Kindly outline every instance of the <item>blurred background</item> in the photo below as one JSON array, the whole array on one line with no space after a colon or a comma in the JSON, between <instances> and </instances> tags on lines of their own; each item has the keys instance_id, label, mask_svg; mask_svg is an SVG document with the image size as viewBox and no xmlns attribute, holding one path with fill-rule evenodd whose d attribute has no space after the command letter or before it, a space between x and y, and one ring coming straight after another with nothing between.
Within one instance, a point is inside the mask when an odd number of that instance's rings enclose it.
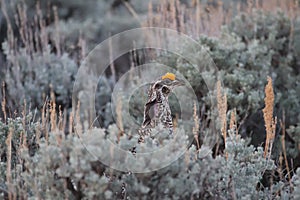
<instances>
[{"instance_id":1,"label":"blurred background","mask_svg":"<svg viewBox=\"0 0 300 200\"><path fill-rule=\"evenodd\" d=\"M1 102L0 145L1 166L0 174L6 182L0 183L0 190L5 198L21 197L27 199L27 190L19 186L26 176L23 172L30 174L24 165L25 161L38 154L40 147L39 139L48 141L48 135L58 129L61 135L68 135L74 132L73 122L80 119L81 113L77 113L72 103L73 86L77 72L83 60L94 47L111 36L126 30L142 27L158 27L169 28L183 33L191 37L204 47L215 63L223 80L223 89L227 96L225 116L229 128L229 121L234 112L235 120L235 132L246 140L244 149L252 147L256 150L265 146L267 134L263 110L265 106L265 88L268 76L273 80L272 84L275 96L272 113L277 119L275 124L274 141L271 158L278 168L252 175L256 184L249 198L258 194L272 198L291 197L297 193L300 198L299 177L294 176L296 181L292 183L292 178L300 164L300 0L129 0L0 0L1 5L0 18L0 62ZM219 140L211 153L215 159L219 155L225 156L225 137L218 128L208 130L211 119L221 117L218 108L212 108L209 98L211 94L204 86L203 78L194 76L190 65L183 60L168 52L147 50L134 50L114 60L105 72L104 78L100 80L96 94L96 110L100 127L117 133L117 142L125 134L130 140L133 134L125 124L120 125L122 130L116 131L111 109L111 95L114 85L122 75L130 69L143 64L155 61L172 67L182 73L192 86L197 96L200 109L191 118L189 123L193 125L196 118L199 124L193 145L200 145L204 143L203 135L209 134ZM153 190L155 180L148 182L146 177L126 177L121 180L140 184L139 189L131 189L132 194L139 194L141 199L177 199L186 199L197 193L200 198L218 198L208 192L212 188L201 178L196 178L193 183L199 181L208 190L204 191L192 190L188 194L168 191ZM65 185L65 191L69 191L72 198L114 198L111 188L119 188L118 197L122 196L122 182L101 190L104 196L84 196L84 190L80 191L80 184L92 191L88 181L83 184L83 177L74 185L70 180L75 180L71 172L66 172ZM129 112L141 123L143 115L143 105L147 96L137 93L130 101L132 105ZM222 194L229 198L241 197L250 190L247 186L240 186L246 190ZM36 184L31 187L37 187L36 191L31 193L36 195L48 187L56 191L59 187L54 186L57 179L53 177L53 183L40 188ZM178 101L175 97L169 97L174 119L179 112ZM90 165L100 178L105 168L98 163ZM31 157L22 157L20 151L25 145ZM170 182L183 181L172 173ZM160 179L163 173L159 175L148 175ZM13 179L8 171L15 170ZM248 178L244 173L239 180ZM218 166L216 160L208 162ZM169 42L177 42L167 37ZM181 51L189 51L188 46ZM19 164L23 168L17 172ZM13 184L18 177L22 177ZM8 160L12 163L9 167Z\"/></svg>"}]
</instances>

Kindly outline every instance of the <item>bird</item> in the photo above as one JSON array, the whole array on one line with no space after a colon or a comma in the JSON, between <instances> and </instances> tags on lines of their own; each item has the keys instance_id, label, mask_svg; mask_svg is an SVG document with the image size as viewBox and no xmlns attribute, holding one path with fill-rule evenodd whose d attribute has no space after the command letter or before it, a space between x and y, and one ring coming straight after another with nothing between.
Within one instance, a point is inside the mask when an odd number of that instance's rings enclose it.
<instances>
[{"instance_id":1,"label":"bird","mask_svg":"<svg viewBox=\"0 0 300 200\"><path fill-rule=\"evenodd\" d=\"M169 72L164 75L160 77L155 81L151 83L148 92L148 99L144 106L144 118L140 129L139 130L139 134L140 136L138 142L140 143L144 142L144 135L150 135L152 129L160 124L165 128L169 130L169 134L172 135L173 133L173 124L172 120L171 111L169 104L168 98L171 93L175 87L182 86L186 84L181 79L177 78L175 74Z\"/></svg>"}]
</instances>

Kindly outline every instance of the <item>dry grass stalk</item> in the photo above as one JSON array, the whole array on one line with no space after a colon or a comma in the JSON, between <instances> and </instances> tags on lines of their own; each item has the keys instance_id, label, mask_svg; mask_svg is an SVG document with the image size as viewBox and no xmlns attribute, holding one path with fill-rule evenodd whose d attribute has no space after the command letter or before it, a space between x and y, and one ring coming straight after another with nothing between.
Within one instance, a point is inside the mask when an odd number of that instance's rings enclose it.
<instances>
[{"instance_id":1,"label":"dry grass stalk","mask_svg":"<svg viewBox=\"0 0 300 200\"><path fill-rule=\"evenodd\" d=\"M78 101L77 106L75 113L75 126L74 124L75 133L79 136L81 136L83 132L83 129L80 118L80 101Z\"/></svg>"},{"instance_id":2,"label":"dry grass stalk","mask_svg":"<svg viewBox=\"0 0 300 200\"><path fill-rule=\"evenodd\" d=\"M223 90L220 81L218 81L217 84L217 105L219 116L220 121L221 125L221 132L224 140L225 148L226 148L227 130L226 114L227 112L227 97L225 93L221 91ZM226 152L225 156L227 160L228 157L228 154Z\"/></svg>"},{"instance_id":3,"label":"dry grass stalk","mask_svg":"<svg viewBox=\"0 0 300 200\"><path fill-rule=\"evenodd\" d=\"M229 128L236 137L235 137L237 140L238 131L237 126L236 113L236 109L232 110L234 111L231 111L230 121L229 126Z\"/></svg>"},{"instance_id":4,"label":"dry grass stalk","mask_svg":"<svg viewBox=\"0 0 300 200\"><path fill-rule=\"evenodd\" d=\"M74 118L74 112L75 114L74 109L73 107L69 117L69 134L70 134L74 133L73 130L74 126L73 128Z\"/></svg>"},{"instance_id":5,"label":"dry grass stalk","mask_svg":"<svg viewBox=\"0 0 300 200\"><path fill-rule=\"evenodd\" d=\"M6 140L7 152L7 160L6 179L8 190L8 199L11 200L13 199L13 195L16 193L13 191L12 178L11 166L12 152L12 138L14 130L11 128L9 128L9 133Z\"/></svg>"},{"instance_id":6,"label":"dry grass stalk","mask_svg":"<svg viewBox=\"0 0 300 200\"><path fill-rule=\"evenodd\" d=\"M148 19L153 19L153 8L152 1L150 1L148 5ZM152 24L153 20L148 20L148 25L149 27L153 27L153 22Z\"/></svg>"},{"instance_id":7,"label":"dry grass stalk","mask_svg":"<svg viewBox=\"0 0 300 200\"><path fill-rule=\"evenodd\" d=\"M261 5L260 8L265 11L270 12L275 12L279 9L287 14L289 14L291 11L292 13L291 9L295 9L296 10L294 11L299 13L299 7L297 7L298 3L298 1L290 0L279 0L281 1L275 0L269 0L267 1L261 1Z\"/></svg>"},{"instance_id":8,"label":"dry grass stalk","mask_svg":"<svg viewBox=\"0 0 300 200\"><path fill-rule=\"evenodd\" d=\"M21 132L20 137L21 148L27 148L27 141L26 126L26 122L27 108L27 104L25 99L24 102L24 107L22 111L22 124L24 131Z\"/></svg>"},{"instance_id":9,"label":"dry grass stalk","mask_svg":"<svg viewBox=\"0 0 300 200\"><path fill-rule=\"evenodd\" d=\"M123 124L122 111L122 97L118 96L117 99L116 109L117 125L120 131L119 131L118 135L117 139L118 137L118 142L120 141L120 137L124 134L124 128Z\"/></svg>"},{"instance_id":10,"label":"dry grass stalk","mask_svg":"<svg viewBox=\"0 0 300 200\"><path fill-rule=\"evenodd\" d=\"M67 120L66 115L63 114L67 112L66 111L65 109L63 113L63 110L62 112L61 105L59 105L59 111L58 120L59 118L58 123L58 128L60 135L61 138L64 139L65 139L66 122Z\"/></svg>"},{"instance_id":11,"label":"dry grass stalk","mask_svg":"<svg viewBox=\"0 0 300 200\"><path fill-rule=\"evenodd\" d=\"M194 102L194 110L193 108L194 112L193 115L194 121L193 134L196 141L197 147L197 149L200 149L200 145L198 137L199 129L199 118L197 114L197 109L196 102Z\"/></svg>"},{"instance_id":12,"label":"dry grass stalk","mask_svg":"<svg viewBox=\"0 0 300 200\"><path fill-rule=\"evenodd\" d=\"M155 15L153 13L153 8L152 3L149 4L148 9L148 19L145 25L143 26L147 26L151 27L155 26L169 28L179 31L180 31L183 24L181 24L181 16L183 12L184 14L184 10L182 10L180 3L178 0L163 0L159 5L157 11Z\"/></svg>"},{"instance_id":13,"label":"dry grass stalk","mask_svg":"<svg viewBox=\"0 0 300 200\"><path fill-rule=\"evenodd\" d=\"M290 21L290 27L289 44L288 48L291 52L292 51L294 40L294 36L295 26L297 19L297 9L299 8L298 1L292 1L294 2L290 2L289 7L290 12L288 14Z\"/></svg>"},{"instance_id":14,"label":"dry grass stalk","mask_svg":"<svg viewBox=\"0 0 300 200\"><path fill-rule=\"evenodd\" d=\"M217 104L219 116L221 124L221 132L224 138L224 142L226 143L227 129L226 117L227 109L227 98L226 94L223 94L222 89L221 83L219 80L217 83Z\"/></svg>"},{"instance_id":15,"label":"dry grass stalk","mask_svg":"<svg viewBox=\"0 0 300 200\"><path fill-rule=\"evenodd\" d=\"M236 127L236 109L234 109L231 113L229 127L232 131L233 129L235 133Z\"/></svg>"},{"instance_id":16,"label":"dry grass stalk","mask_svg":"<svg viewBox=\"0 0 300 200\"><path fill-rule=\"evenodd\" d=\"M287 172L290 185L291 185L291 176L288 162L287 157L285 142L285 133L286 135L285 129L286 131L285 122L285 114L283 111L283 116L281 121L280 119L280 124L282 132L281 140L283 155L285 163L285 165Z\"/></svg>"},{"instance_id":17,"label":"dry grass stalk","mask_svg":"<svg viewBox=\"0 0 300 200\"><path fill-rule=\"evenodd\" d=\"M112 44L111 37L109 37L109 51L110 67L110 71L111 69L113 83L116 83L116 72L114 63L114 59L112 50L113 48L112 49Z\"/></svg>"},{"instance_id":18,"label":"dry grass stalk","mask_svg":"<svg viewBox=\"0 0 300 200\"><path fill-rule=\"evenodd\" d=\"M6 21L7 27L7 34L8 38L7 36L8 45L11 47L10 50L13 49L14 49L15 41L14 35L12 27L12 23L11 22L8 14L7 11L5 0L0 0L1 6L0 5L1 9L1 10Z\"/></svg>"},{"instance_id":19,"label":"dry grass stalk","mask_svg":"<svg viewBox=\"0 0 300 200\"><path fill-rule=\"evenodd\" d=\"M41 114L41 131L45 134L46 144L48 141L48 131L47 126L48 122L49 110L45 107L48 105L46 100L45 102L42 109Z\"/></svg>"},{"instance_id":20,"label":"dry grass stalk","mask_svg":"<svg viewBox=\"0 0 300 200\"><path fill-rule=\"evenodd\" d=\"M234 16L239 14L242 12L247 12L251 15L255 9L258 9L269 12L275 12L279 9L287 14L292 13L291 15L295 17L300 10L298 6L298 1L287 0L277 1L279 0L261 1L257 0L253 1L247 1L246 4L239 2L235 4L231 3L231 9L225 11L222 1L219 1L215 4L208 4L201 3L197 0L191 0L189 6L177 0L161 0L157 10L154 13L152 3L149 3L148 10L148 18L145 26L154 27L152 26L159 27L170 28L189 35L197 39L201 33L210 36L220 36L222 25L230 23ZM236 11L236 15L232 15L232 11ZM290 17L291 20L294 17Z\"/></svg>"},{"instance_id":21,"label":"dry grass stalk","mask_svg":"<svg viewBox=\"0 0 300 200\"><path fill-rule=\"evenodd\" d=\"M4 0L0 0L1 6L1 10L3 14L6 21L7 27L7 38L9 49L13 55L17 55L19 50L19 44L22 44L27 54L31 55L31 57L33 53L40 53L44 55L48 55L50 53L49 48L49 38L52 40L56 50L56 54L60 57L62 50L62 39L60 34L58 13L57 12L57 8L54 6L52 10L54 18L54 24L55 30L53 34L49 35L47 28L46 21L45 17L40 5L39 1L36 2L36 11L32 21L27 13L27 4L23 1L17 4L13 19L14 23L12 23L10 18L8 14L9 13ZM12 26L15 22L19 34L15 37ZM51 21L50 16L51 16L49 9L47 15L49 21ZM29 56L28 59L32 59ZM15 65L17 63L12 63Z\"/></svg>"},{"instance_id":22,"label":"dry grass stalk","mask_svg":"<svg viewBox=\"0 0 300 200\"><path fill-rule=\"evenodd\" d=\"M54 41L57 55L60 56L61 54L61 47L60 42L61 44L60 37L60 33L59 35L60 31L59 24L59 19L58 15L57 8L56 6L53 6L54 20L55 28L55 32Z\"/></svg>"},{"instance_id":23,"label":"dry grass stalk","mask_svg":"<svg viewBox=\"0 0 300 200\"><path fill-rule=\"evenodd\" d=\"M64 130L64 120L63 113L61 109L61 105L59 105L58 108L59 112L58 117L58 129L60 130Z\"/></svg>"},{"instance_id":24,"label":"dry grass stalk","mask_svg":"<svg viewBox=\"0 0 300 200\"><path fill-rule=\"evenodd\" d=\"M200 4L198 0L194 0L192 3L192 6L196 7L195 16L196 20L195 18L196 24L196 31L195 31L197 35L200 35L200 27L201 21L200 23L201 17L201 9Z\"/></svg>"},{"instance_id":25,"label":"dry grass stalk","mask_svg":"<svg viewBox=\"0 0 300 200\"><path fill-rule=\"evenodd\" d=\"M82 33L80 30L80 34L78 42L78 46L80 49L80 55L79 59L78 57L79 61L83 61L86 55L87 55L86 51L87 53L86 40L83 38Z\"/></svg>"},{"instance_id":26,"label":"dry grass stalk","mask_svg":"<svg viewBox=\"0 0 300 200\"><path fill-rule=\"evenodd\" d=\"M24 130L26 126L26 120L27 106L26 100L24 98L24 104L23 102L24 106L24 107L22 111L22 123Z\"/></svg>"},{"instance_id":27,"label":"dry grass stalk","mask_svg":"<svg viewBox=\"0 0 300 200\"><path fill-rule=\"evenodd\" d=\"M63 125L59 126L61 125L59 124L63 124L62 120L62 113L60 107L59 108L59 116L57 116L56 106L55 95L53 91L52 91L50 95L51 97L50 104L49 102L50 116L50 121L51 129L50 127L51 133L54 133L56 138L57 144L61 145L62 139L64 139L64 135L63 131L60 131L63 129ZM60 122L60 117L61 119L61 123ZM58 122L57 120L58 117Z\"/></svg>"},{"instance_id":28,"label":"dry grass stalk","mask_svg":"<svg viewBox=\"0 0 300 200\"><path fill-rule=\"evenodd\" d=\"M136 55L135 42L134 45L134 49L133 47L132 54L131 52L129 59L130 57L130 67L129 76L129 80L133 83L135 82L134 77L134 73L135 61Z\"/></svg>"},{"instance_id":29,"label":"dry grass stalk","mask_svg":"<svg viewBox=\"0 0 300 200\"><path fill-rule=\"evenodd\" d=\"M65 131L65 129L67 121L67 116L63 114L66 113L66 109L64 112L61 110L61 105L59 105L58 108L58 130L63 131Z\"/></svg>"},{"instance_id":30,"label":"dry grass stalk","mask_svg":"<svg viewBox=\"0 0 300 200\"><path fill-rule=\"evenodd\" d=\"M273 118L273 117L274 95L272 83L272 80L269 76L268 78L268 82L265 88L265 94L266 96L264 100L265 102L265 107L263 110L264 119L265 123L266 135L266 140L265 147L264 156L270 158L272 149L273 141L274 141L276 128L277 118Z\"/></svg>"},{"instance_id":31,"label":"dry grass stalk","mask_svg":"<svg viewBox=\"0 0 300 200\"><path fill-rule=\"evenodd\" d=\"M6 99L5 86L5 82L3 82L2 85L2 92L3 96L1 104L1 106L4 118L4 123L5 123L7 119L6 108Z\"/></svg>"},{"instance_id":32,"label":"dry grass stalk","mask_svg":"<svg viewBox=\"0 0 300 200\"><path fill-rule=\"evenodd\" d=\"M56 117L57 119L56 110L56 106L55 97L53 91L51 93L51 100L49 104L50 110L50 118L51 130L50 128L51 132L57 131L56 130Z\"/></svg>"},{"instance_id":33,"label":"dry grass stalk","mask_svg":"<svg viewBox=\"0 0 300 200\"><path fill-rule=\"evenodd\" d=\"M24 44L25 48L26 49L29 54L31 49L30 47L30 43L28 43L32 40L29 37L30 34L29 34L27 26L28 21L27 18L26 9L24 4L18 4L17 7L17 15L15 15L15 20L16 24L18 27L19 32L21 39Z\"/></svg>"},{"instance_id":34,"label":"dry grass stalk","mask_svg":"<svg viewBox=\"0 0 300 200\"><path fill-rule=\"evenodd\" d=\"M122 1L125 6L133 17L141 24L141 21L139 16L136 12L135 10L129 2L122 0L124 1Z\"/></svg>"},{"instance_id":35,"label":"dry grass stalk","mask_svg":"<svg viewBox=\"0 0 300 200\"><path fill-rule=\"evenodd\" d=\"M282 153L283 155L282 151L279 156L279 168L278 169L280 180L283 180L283 157Z\"/></svg>"},{"instance_id":36,"label":"dry grass stalk","mask_svg":"<svg viewBox=\"0 0 300 200\"><path fill-rule=\"evenodd\" d=\"M45 54L49 51L47 51L48 46L49 38L46 28L46 23L44 19L43 21L43 16L42 9L41 11L39 0L36 5L36 13L37 11L36 20L36 33L38 37L36 37L37 41L36 41L40 46L41 51L44 55Z\"/></svg>"},{"instance_id":37,"label":"dry grass stalk","mask_svg":"<svg viewBox=\"0 0 300 200\"><path fill-rule=\"evenodd\" d=\"M225 19L224 17L226 16L223 11L222 3L220 1L217 8L210 7L206 6L202 6L202 4L197 1L192 2L190 7L188 7L184 4L177 0L165 0L160 3L157 11L155 15L153 13L153 9L152 4L149 6L147 26L156 26L160 27L169 28L185 33L194 37L198 37L200 34L215 35L213 36L220 34L221 26L224 25Z\"/></svg>"}]
</instances>

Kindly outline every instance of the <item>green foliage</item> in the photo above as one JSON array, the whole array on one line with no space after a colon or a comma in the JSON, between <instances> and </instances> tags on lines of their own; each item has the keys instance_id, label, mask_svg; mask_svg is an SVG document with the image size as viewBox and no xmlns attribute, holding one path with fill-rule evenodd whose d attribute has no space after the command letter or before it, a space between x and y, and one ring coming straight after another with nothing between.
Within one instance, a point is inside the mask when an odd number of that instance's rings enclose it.
<instances>
[{"instance_id":1,"label":"green foliage","mask_svg":"<svg viewBox=\"0 0 300 200\"><path fill-rule=\"evenodd\" d=\"M22 168L21 150L23 146L28 146L28 155L34 155L38 148L36 141L36 137L38 137L37 131L39 130L39 123L33 122L33 115L34 114L30 113L22 118L18 117L13 119L8 117L7 122L0 121L0 180L6 180L7 172L7 166L9 162L12 169L12 174L11 175L15 181L12 184L16 186L23 183L22 182L20 175ZM2 191L8 191L5 181L0 181L0 196L6 194ZM11 135L11 152L8 152L7 140L10 133ZM10 159L8 158L8 154L10 154Z\"/></svg>"},{"instance_id":2,"label":"green foliage","mask_svg":"<svg viewBox=\"0 0 300 200\"><path fill-rule=\"evenodd\" d=\"M212 105L211 98L217 96L205 86L215 80L217 76L222 78L226 91L229 110L236 108L239 134L251 137L252 146L238 135L227 136L226 144L218 143L221 147L218 151L205 146L205 142L199 149L187 142L193 137L191 129L194 125L194 118L179 120L178 125L185 124L184 129L177 128L178 137L171 141L159 128L153 130L153 135L145 137L146 144L137 144L137 134L131 124L123 124L124 133L120 134L119 127L114 122L110 101L113 80L107 77L100 80L95 97L97 114L104 129L94 128L90 132L86 131L79 136L71 132L66 135L63 130L56 130L49 133L49 139L42 133L52 125L46 120L45 128L30 114L21 118L9 118L0 120L0 180L7 180L8 154L11 153L12 185L5 181L0 182L0 198L7 198L10 185L17 198L42 199L203 199L300 199L300 192L299 163L300 123L299 47L300 32L297 28L291 35L291 21L281 13L271 14L258 11L250 15L244 14L236 17L231 23L224 27L219 39L202 36L198 40L203 48L198 50L192 56L202 59L200 66L207 66L203 49L207 51L219 69L218 73L207 72L201 77L195 76L192 66L183 59L168 53L162 53L158 61L174 67L184 75L193 88L204 111L200 117L200 142L207 135L220 138L216 128L208 128L208 123L214 120L217 116L215 108L207 109ZM124 6L110 9L111 1L60 1L52 0L51 3L59 5L63 8L58 10L59 18L69 19L69 14L73 15L70 20L61 20L56 28L51 22L46 28L50 36L58 32L63 39L62 56L57 55L51 43L44 52L33 51L29 53L22 47L16 47L16 52L8 47L8 42L3 42L3 50L8 64L4 76L7 105L15 108L26 101L30 108L40 108L45 104L47 96L52 90L56 97L56 103L70 109L74 78L79 65L70 54L64 51L76 43L80 32L91 47L95 41L101 41L110 35L138 25L137 21L133 19ZM275 100L275 114L279 122L285 112L286 132L286 153L296 166L291 166L291 171L296 171L289 183L287 179L275 180L271 177L267 186L263 184L267 172L274 173L281 170L276 162L282 150L277 134L271 159L265 159L261 146L266 135L261 110L264 105L264 88L267 76L271 76L274 82ZM132 165L143 166L146 173L119 172L104 165L101 159L110 159L115 164L122 165L126 160L136 157L122 157L114 151L115 145L127 152L135 146L138 153L157 151L161 148L170 148L151 160L145 156L137 158ZM145 94L143 88L130 97L130 105L124 103L120 113L127 110L136 123L140 124L142 119L140 107L145 101ZM156 166L173 158L178 154L178 146L187 145L184 154L163 169L151 168L151 164ZM132 1L138 12L145 12L145 1ZM173 112L178 114L178 100L173 95L170 100ZM7 152L6 142L9 133L12 133L12 152ZM29 13L36 1L29 0L27 5ZM187 46L180 50L186 52L194 52ZM43 14L46 5L41 4ZM123 122L130 119L123 116ZM300 23L296 18L295 26ZM86 94L78 92L82 97ZM128 99L125 95L120 98Z\"/></svg>"},{"instance_id":3,"label":"green foliage","mask_svg":"<svg viewBox=\"0 0 300 200\"><path fill-rule=\"evenodd\" d=\"M218 74L209 74L210 79L204 73L201 78L193 76L194 72L193 67L184 60L176 55L164 55L158 60L169 66L174 66L178 70L186 77L196 93L200 102L208 107L211 105L211 95L215 98L214 94L209 93L206 87L210 84L210 80L217 80L217 76L221 78L226 87L226 91L229 110L236 108L238 114L237 119L240 129L240 133L244 136L252 137L252 144L257 146L262 144L265 140L265 129L262 112L264 105L264 89L268 75L273 79L275 95L275 104L274 115L278 117L279 122L284 114L286 126L293 134L293 142L288 144L295 150L294 154L288 154L293 158L299 153L298 144L300 134L295 127L297 127L300 119L300 105L299 101L300 87L299 82L300 78L299 67L299 53L296 39L300 37L300 33L298 29L294 30L293 34L290 33L291 29L290 21L287 16L280 12L275 14L256 11L249 14L243 14L237 17L229 24L224 26L220 37L216 39L205 36L200 37L199 42L203 48L196 50L195 56L200 57L206 54L203 50L204 48L211 57L218 69ZM199 67L206 67L206 59L200 59ZM190 52L190 47L187 46L182 49L182 52ZM278 156L281 150L274 150L275 157ZM294 23L298 24L300 19L296 19Z\"/></svg>"},{"instance_id":4,"label":"green foliage","mask_svg":"<svg viewBox=\"0 0 300 200\"><path fill-rule=\"evenodd\" d=\"M23 105L24 100L34 108L42 108L47 96L52 90L57 98L57 103L68 108L70 107L73 86L70 83L74 82L78 66L66 53L61 56L49 52L39 53L35 53L32 55L28 54L24 49L20 49L18 53L14 54L4 42L3 47L9 66L4 78L8 92L7 93L8 101L13 105Z\"/></svg>"},{"instance_id":5,"label":"green foliage","mask_svg":"<svg viewBox=\"0 0 300 200\"><path fill-rule=\"evenodd\" d=\"M253 77L258 80L252 79L253 84L247 82L247 85L254 86L261 86L261 81L263 76L270 75L273 77L275 90L277 98L275 103L279 106L279 110L285 110L286 112L288 125L296 124L299 120L300 116L298 111L300 107L299 101L297 101L299 92L299 86L298 82L299 78L299 52L295 49L298 49L297 40L300 34L298 30L291 30L291 21L282 13L272 14L258 11L249 16L244 14L236 18L232 23L228 25L228 33L237 35L245 46L245 50L240 53L239 56L235 56L237 60L232 66L240 66L246 70L247 74L253 74ZM299 24L298 19L292 23ZM292 35L289 31L294 31Z\"/></svg>"},{"instance_id":6,"label":"green foliage","mask_svg":"<svg viewBox=\"0 0 300 200\"><path fill-rule=\"evenodd\" d=\"M134 19L128 10L123 4L114 10L111 1L97 1L93 0L87 2L78 0L76 1L63 1L51 0L48 2L41 1L37 10L36 5L36 1L28 0L24 3L18 0L13 0L9 5L6 1L6 7L14 32L20 32L22 28L16 26L14 16L17 12L17 5L26 14L25 28L40 35L34 35L36 44L38 47L41 38L46 38L40 32L45 31L49 38L49 41L43 41L50 45L46 47L45 52L39 52L34 46L30 54L28 48L23 48L23 41L17 33L14 38L18 41L13 49L9 44L8 39L9 35L4 31L2 48L4 56L7 59L5 65L0 69L0 73L4 75L0 77L1 83L5 81L7 88L7 98L9 105L12 110L23 104L24 99L31 103L32 109L41 108L51 89L58 98L57 103L67 108L71 108L71 101L72 87L78 67L79 60L85 55L81 55L95 47L96 44L117 33L139 26L138 20ZM146 12L148 3L137 1L133 2L137 12L142 14ZM37 15L39 20L44 20L47 22L45 27L32 27L31 23ZM59 47L63 53L62 57L56 54L56 49L57 35L59 38ZM58 22L54 21L55 15L52 6L57 6ZM84 39L84 44L79 44L80 39ZM79 48L84 48L86 52L80 52ZM97 96L104 96L102 90ZM106 103L100 105L102 111ZM5 18L0 14L1 19L5 22ZM118 74L119 67L115 63ZM106 92L105 96L109 96L110 92ZM25 16L17 16L22 18ZM124 68L123 63L121 68ZM108 123L105 123L107 128ZM29 43L33 41L26 41Z\"/></svg>"},{"instance_id":7,"label":"green foliage","mask_svg":"<svg viewBox=\"0 0 300 200\"><path fill-rule=\"evenodd\" d=\"M264 77L270 76L274 79L275 101L275 115L280 119L284 113L286 126L291 128L299 124L300 114L299 92L300 88L298 83L300 78L299 69L299 53L296 49L298 48L296 39L300 34L298 30L291 30L291 21L282 13L278 13L274 14L257 11L250 15L242 15L238 17L224 29L224 39L217 45L217 49L222 48L221 55L225 55L223 60L216 60L216 64L226 71L224 78L225 85L229 86L230 94L229 98L230 107L236 107L241 115L243 112L240 105L244 108L249 107L249 119L245 122L246 130L253 130L253 136L261 135L264 128L262 124L258 121L261 115L257 110L263 106L262 102L263 98ZM294 134L295 149L297 149L299 138L299 134ZM237 45L228 45L232 42L227 37L239 39L232 41ZM253 122L259 124L261 128L256 128L252 126ZM242 96L240 100L236 101L232 100ZM297 24L300 19L296 19L293 23ZM235 46L241 46L243 49L236 49ZM215 57L215 51L212 51L212 56ZM231 60L228 65L226 60ZM294 31L292 35L289 31Z\"/></svg>"},{"instance_id":8,"label":"green foliage","mask_svg":"<svg viewBox=\"0 0 300 200\"><path fill-rule=\"evenodd\" d=\"M92 156L87 149L98 149L98 152L106 150L97 148L107 142L105 138L104 130L96 129L89 134L85 134L80 138L70 135L64 139L57 133L52 133L48 143L43 142L40 146L39 150L33 157L29 157L25 150L22 155L25 160L27 169L21 174L22 178L25 182L24 187L30 190L32 197L51 198L55 197L60 198L69 198L80 197L84 199L98 198L103 199L114 199L121 195L121 187L125 184L126 192L126 196L131 199L138 197L140 199L189 199L190 197L204 199L219 198L223 197L227 199L236 197L237 199L248 198L266 197L263 191L258 191L256 187L262 177L263 172L267 169L274 169L274 164L263 159L263 151L261 147L257 150L252 146L248 147L244 140L239 137L235 137L228 140L228 160L220 156L213 158L210 150L204 147L198 152L192 147L180 158L167 167L154 172L143 174L119 174L119 179L105 177L105 169L93 154ZM161 155L162 157L171 156L173 152L167 152L171 155ZM122 138L121 141L126 142L127 138ZM117 171L112 173L117 175ZM111 154L106 151L105 154Z\"/></svg>"},{"instance_id":9,"label":"green foliage","mask_svg":"<svg viewBox=\"0 0 300 200\"><path fill-rule=\"evenodd\" d=\"M228 145L231 149L228 153L229 156L227 162L225 157L212 158L210 150L204 147L197 153L194 147L190 148L186 153L185 158L184 157L176 161L167 167L154 173L146 174L142 176L142 183L144 188L156 188L150 191L141 199L187 199L191 198L202 199L209 199L222 198L229 199L234 198L232 195L239 199L243 197L248 198L255 198L259 195L264 195L256 190L256 186L260 179L264 170L275 166L271 163L268 165L262 156L263 152L261 148L255 151L253 146L247 147L245 141L238 138L240 141L229 141ZM134 195L143 196L135 191ZM126 185L133 185L131 182Z\"/></svg>"},{"instance_id":10,"label":"green foliage","mask_svg":"<svg viewBox=\"0 0 300 200\"><path fill-rule=\"evenodd\" d=\"M300 169L298 168L296 173L293 177L292 181L294 186L293 199L299 199L300 197Z\"/></svg>"},{"instance_id":11,"label":"green foliage","mask_svg":"<svg viewBox=\"0 0 300 200\"><path fill-rule=\"evenodd\" d=\"M12 145L12 158L11 162L12 166L16 166L18 164L19 154L19 150L21 147L21 145L27 145L31 147L30 149L30 153L32 156L37 147L35 143L36 131L38 130L39 124L40 123L33 122L33 114L31 113L22 118L18 117L14 118L15 119L9 118L8 118L6 124L2 121L0 121L0 151L1 161L7 161L7 148L6 141L10 132L12 133L12 137L11 141Z\"/></svg>"},{"instance_id":12,"label":"green foliage","mask_svg":"<svg viewBox=\"0 0 300 200\"><path fill-rule=\"evenodd\" d=\"M292 145L289 142L288 145L290 145L287 150L290 155L292 155L292 157L297 157L299 151L300 139L299 134L300 136L300 123L295 124L297 125L291 125L287 130L288 135L292 138L295 143L296 144Z\"/></svg>"},{"instance_id":13,"label":"green foliage","mask_svg":"<svg viewBox=\"0 0 300 200\"><path fill-rule=\"evenodd\" d=\"M224 26L219 39L203 36L199 39L202 49L198 49L196 55L199 57L204 55L203 49L206 49L218 68L219 70L218 75L222 80L226 88L227 97L229 110L236 108L238 114L237 119L240 134L244 137L246 136L251 137L251 143L257 146L261 146L265 140L265 128L263 120L262 109L264 106L264 89L266 82L266 77L271 76L274 82L275 100L274 116L278 117L277 133L281 132L280 125L280 121L284 118L287 129L288 137L285 142L288 159L293 159L296 164L295 169L299 165L297 160L299 157L299 122L300 118L299 89L299 82L300 78L299 69L299 47L297 38L300 37L298 28L291 34L291 22L284 14L280 13L273 14L257 11L250 14L243 14L235 18L231 24ZM174 66L178 70L186 77L196 93L201 103L209 107L211 105L210 96L217 97L206 90L205 73L202 78L193 76L193 67L177 56L169 54L163 54L158 60L169 66ZM284 180L274 183L270 189L265 188L264 192L256 192L244 186L245 180L251 182L251 177L245 178L237 183L241 189L232 194L238 195L243 193L243 188L254 196L248 196L245 198L255 198L255 194L264 198L276 195L274 191L280 192L283 197L290 198L289 187ZM276 160L283 150L280 144L279 136L276 135L272 156ZM189 46L182 48L182 52L189 52ZM299 19L295 19L294 23L299 25ZM205 60L202 62L198 66L205 66ZM216 78L216 74L211 74L212 79ZM239 172L235 172L241 176L245 176ZM257 174L252 177L262 177ZM233 149L226 147L228 151ZM256 178L252 183L257 182Z\"/></svg>"},{"instance_id":14,"label":"green foliage","mask_svg":"<svg viewBox=\"0 0 300 200\"><path fill-rule=\"evenodd\" d=\"M75 136L69 135L65 140L59 132L50 133L49 142L41 142L39 150L33 157L28 156L27 152L23 152L23 157L25 160L27 169L22 174L23 179L25 184L24 185L35 198L39 196L44 199L56 197L60 199L65 198L81 198L83 194L87 194L86 198L89 199L93 197L104 199L104 191L108 190L106 188L110 181L102 175L101 163L97 162L97 159L89 153L84 145L82 145L82 140L88 136L87 134L81 139ZM99 130L100 135L93 138L99 140L103 135L103 131ZM97 144L86 144L88 149Z\"/></svg>"}]
</instances>

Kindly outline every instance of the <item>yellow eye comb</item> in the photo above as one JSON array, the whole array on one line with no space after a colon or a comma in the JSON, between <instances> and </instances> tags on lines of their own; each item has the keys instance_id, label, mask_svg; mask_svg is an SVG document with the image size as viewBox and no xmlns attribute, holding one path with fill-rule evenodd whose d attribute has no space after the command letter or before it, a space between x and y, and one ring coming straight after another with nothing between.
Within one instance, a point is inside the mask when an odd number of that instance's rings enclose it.
<instances>
[{"instance_id":1,"label":"yellow eye comb","mask_svg":"<svg viewBox=\"0 0 300 200\"><path fill-rule=\"evenodd\" d=\"M170 79L170 80L174 81L176 77L175 74L171 73L167 72L169 73L166 73L163 77L162 75L162 80L166 79Z\"/></svg>"}]
</instances>

